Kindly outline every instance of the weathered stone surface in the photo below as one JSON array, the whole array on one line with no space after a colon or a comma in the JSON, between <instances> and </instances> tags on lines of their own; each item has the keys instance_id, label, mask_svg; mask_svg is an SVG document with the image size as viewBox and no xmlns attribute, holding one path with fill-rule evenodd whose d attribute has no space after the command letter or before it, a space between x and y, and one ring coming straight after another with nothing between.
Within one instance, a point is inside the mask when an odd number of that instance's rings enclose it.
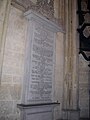
<instances>
[{"instance_id":1,"label":"weathered stone surface","mask_svg":"<svg viewBox=\"0 0 90 120\"><path fill-rule=\"evenodd\" d=\"M0 0L0 21L4 21L4 20L6 9L7 0Z\"/></svg>"},{"instance_id":2,"label":"weathered stone surface","mask_svg":"<svg viewBox=\"0 0 90 120\"><path fill-rule=\"evenodd\" d=\"M1 76L2 63L1 49L2 47L2 37L4 26L4 20L6 11L4 10L6 10L6 6L7 0L6 1L4 0L0 0L0 74ZM1 82L1 78L0 80Z\"/></svg>"},{"instance_id":3,"label":"weathered stone surface","mask_svg":"<svg viewBox=\"0 0 90 120\"><path fill-rule=\"evenodd\" d=\"M14 99L13 106L13 114L17 115L18 117L20 115L20 111L18 107L17 109L17 104L21 103L21 100L20 100L15 101Z\"/></svg>"},{"instance_id":4,"label":"weathered stone surface","mask_svg":"<svg viewBox=\"0 0 90 120\"><path fill-rule=\"evenodd\" d=\"M12 100L20 100L21 96L21 85L15 84L12 86L11 85L10 92L10 93Z\"/></svg>"},{"instance_id":5,"label":"weathered stone surface","mask_svg":"<svg viewBox=\"0 0 90 120\"><path fill-rule=\"evenodd\" d=\"M13 76L21 76L23 71L23 67L24 55L25 44L26 30L26 23L27 23L23 17L22 16L22 12L19 10L13 7L11 7L9 18L9 20L7 34L5 47L5 51L3 65L2 78L2 82L6 82L6 76L7 78L7 82L8 80L9 79L13 79L13 81L11 80L12 82L15 81L16 81L18 82L18 81L14 79L16 78ZM19 79L19 82L19 84L22 79L17 78ZM13 18L13 22L12 20Z\"/></svg>"},{"instance_id":6,"label":"weathered stone surface","mask_svg":"<svg viewBox=\"0 0 90 120\"><path fill-rule=\"evenodd\" d=\"M44 17L39 14L38 14L33 11L27 11L25 14L28 19L29 19L28 34L26 47L25 54L25 63L24 74L24 78L23 87L25 91L24 90L23 97L23 103L29 104L32 103L40 103L51 102L53 101L54 91L54 75L55 57L55 40L56 32L60 31L60 26L59 28L57 24L52 23L52 21L48 20Z\"/></svg>"},{"instance_id":7,"label":"weathered stone surface","mask_svg":"<svg viewBox=\"0 0 90 120\"><path fill-rule=\"evenodd\" d=\"M1 38L3 29L3 23L4 22L0 21L0 42L1 42ZM1 47L1 43L0 44Z\"/></svg>"},{"instance_id":8,"label":"weathered stone surface","mask_svg":"<svg viewBox=\"0 0 90 120\"><path fill-rule=\"evenodd\" d=\"M5 116L0 116L0 120L5 120Z\"/></svg>"},{"instance_id":9,"label":"weathered stone surface","mask_svg":"<svg viewBox=\"0 0 90 120\"><path fill-rule=\"evenodd\" d=\"M63 75L64 71L63 73L64 68L63 70L64 60L64 46L63 48L64 45L63 36L64 38L63 33L59 33L57 34L56 43L56 59L55 74L55 96L54 100L60 102L60 107L59 105L57 109L56 107L55 119L57 119L61 117L62 113L61 108L62 110L62 102L61 102L63 98L62 99L63 93Z\"/></svg>"},{"instance_id":10,"label":"weathered stone surface","mask_svg":"<svg viewBox=\"0 0 90 120\"><path fill-rule=\"evenodd\" d=\"M13 107L12 109L13 105L13 102L11 101L0 101L0 109L1 107L0 112L0 116L4 116L12 113Z\"/></svg>"},{"instance_id":11,"label":"weathered stone surface","mask_svg":"<svg viewBox=\"0 0 90 120\"><path fill-rule=\"evenodd\" d=\"M83 108L80 113L81 114L81 118L88 118L89 114L89 109L87 109Z\"/></svg>"},{"instance_id":12,"label":"weathered stone surface","mask_svg":"<svg viewBox=\"0 0 90 120\"><path fill-rule=\"evenodd\" d=\"M19 115L19 110L17 108L17 103L19 103L21 98L21 87L23 72L23 65L24 57L25 41L27 29L27 22L23 16L22 13L23 15L22 11L19 10L13 7L11 7L9 17L8 28L6 38L4 54L3 65L1 81L0 88L0 120L20 120ZM3 24L0 20L0 29L1 31L1 27L4 27L2 26L1 25ZM1 10L1 6L0 8Z\"/></svg>"},{"instance_id":13,"label":"weathered stone surface","mask_svg":"<svg viewBox=\"0 0 90 120\"><path fill-rule=\"evenodd\" d=\"M5 117L5 120L20 120L20 117L18 113L18 115L16 114L11 114L13 115L9 115Z\"/></svg>"},{"instance_id":14,"label":"weathered stone surface","mask_svg":"<svg viewBox=\"0 0 90 120\"><path fill-rule=\"evenodd\" d=\"M15 75L14 77L13 75L13 83L17 83L20 84L23 78L23 77L19 75Z\"/></svg>"},{"instance_id":15,"label":"weathered stone surface","mask_svg":"<svg viewBox=\"0 0 90 120\"><path fill-rule=\"evenodd\" d=\"M0 103L2 100L6 101L11 100L10 91L10 85L8 84L4 84L0 86Z\"/></svg>"},{"instance_id":16,"label":"weathered stone surface","mask_svg":"<svg viewBox=\"0 0 90 120\"><path fill-rule=\"evenodd\" d=\"M2 80L3 84L4 82L8 84L11 84L12 80L12 76L9 74L3 74L2 76Z\"/></svg>"},{"instance_id":17,"label":"weathered stone surface","mask_svg":"<svg viewBox=\"0 0 90 120\"><path fill-rule=\"evenodd\" d=\"M84 117L85 118L86 116L86 119L89 115L89 81L90 79L89 74L90 76L89 67L88 66L89 62L85 60L84 59L82 55L80 55L79 58L79 103L81 112L80 113L80 117Z\"/></svg>"},{"instance_id":18,"label":"weathered stone surface","mask_svg":"<svg viewBox=\"0 0 90 120\"><path fill-rule=\"evenodd\" d=\"M19 111L16 107L17 103L21 102L20 101L21 88L23 71L24 52L25 48L25 44L27 27L27 21L21 16L23 16L23 12L13 7L11 7L9 18L8 29L6 38L5 49L3 65L2 78L0 88L0 120L20 120L19 115ZM67 25L70 20L70 22L68 26L66 26L66 48L67 48L64 52L63 44L65 48L65 43L63 43L63 36L62 34L61 36L61 32L59 37L60 39L61 40L57 40L56 47L57 54L56 55L56 66L55 91L55 98L54 98L57 102L57 100L61 103L61 107L60 109L62 108L62 103L63 81L65 77L65 75L63 79L63 73L65 72L66 75L69 67L74 67L74 66L78 67L78 62L76 66L76 61L73 62L73 64L72 66L72 62L68 62L68 60L71 61L76 60L76 56L73 56L77 54L75 46L76 44L75 38L73 42L71 38L70 38L68 38L72 36L73 39L74 35L75 30L76 32L75 14L71 13L72 10L69 9L69 13L67 9L68 5L68 0L64 1L64 0L60 0L60 7L59 4L59 0L55 0L55 16L56 18L60 17L62 19L64 16L64 20L68 14L69 15L75 20L71 20L69 17L67 21L66 20ZM88 94L88 82L90 78L89 75L90 75L89 71L88 64L82 57L80 57L79 66L79 84L80 90L79 88L80 94L80 101L81 113L81 117L86 117L89 115L89 111L88 107L89 99L85 99L89 97ZM8 0L1 0L0 3L0 42L1 40L2 31L3 27L3 23L5 15L5 9L6 1ZM73 93L72 91L73 97L73 105L76 109L75 103L76 97L76 85L74 79L76 79L77 76L76 76L75 68L73 72L75 75L73 75L73 82L70 83L73 84ZM86 22L90 21L90 20L87 19L90 17L88 14L84 17ZM65 60L67 64L65 64L66 70L63 72L63 63ZM22 1L27 2L27 6L26 7L28 6L28 2L29 0L16 0L18 1ZM64 3L65 1L65 7L66 11L65 12L65 16L64 15ZM66 57L65 58L64 60L63 57L62 57L64 53L65 52ZM73 5L73 10L77 11L76 10L74 7L75 5L74 3ZM32 2L36 3L36 0L31 0ZM72 47L73 47L73 49L74 53L71 53L72 51ZM57 116L61 117L60 114L55 116L57 117ZM74 48L73 46L71 47L71 44L74 44ZM70 53L68 54L68 50L69 48ZM60 12L58 9L58 8L59 6L60 8ZM71 75L71 73L67 75L67 76ZM73 4L75 0L72 0L73 2ZM71 24L74 22L73 26ZM60 111L59 109L58 113L60 113ZM59 15L58 11L59 12L61 13ZM68 32L68 31L70 31L69 35ZM73 31L72 33L71 35L71 31ZM64 92L65 94L65 90L64 88ZM70 40L71 39L71 41L67 41ZM78 47L77 49L78 52ZM78 42L77 45L78 46Z\"/></svg>"},{"instance_id":19,"label":"weathered stone surface","mask_svg":"<svg viewBox=\"0 0 90 120\"><path fill-rule=\"evenodd\" d=\"M23 69L17 67L9 66L3 66L3 73L1 74L5 73L3 74L16 75L22 75ZM2 81L1 80L1 82L2 82Z\"/></svg>"}]
</instances>

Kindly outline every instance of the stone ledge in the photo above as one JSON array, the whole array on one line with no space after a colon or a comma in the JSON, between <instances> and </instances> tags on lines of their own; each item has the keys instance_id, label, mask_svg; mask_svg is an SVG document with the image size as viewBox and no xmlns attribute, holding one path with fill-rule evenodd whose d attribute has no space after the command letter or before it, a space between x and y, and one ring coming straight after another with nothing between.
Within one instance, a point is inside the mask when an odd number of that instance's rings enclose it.
<instances>
[{"instance_id":1,"label":"stone ledge","mask_svg":"<svg viewBox=\"0 0 90 120\"><path fill-rule=\"evenodd\" d=\"M19 104L17 105L21 112L20 113L21 120L30 120L28 119L33 120L43 120L44 117L44 120L53 120L53 115L54 107L55 107L60 103L54 102L50 103L46 103L36 104L26 104L28 105L24 104Z\"/></svg>"},{"instance_id":2,"label":"stone ledge","mask_svg":"<svg viewBox=\"0 0 90 120\"><path fill-rule=\"evenodd\" d=\"M90 118L80 118L80 120L90 120Z\"/></svg>"},{"instance_id":3,"label":"stone ledge","mask_svg":"<svg viewBox=\"0 0 90 120\"><path fill-rule=\"evenodd\" d=\"M57 102L53 102L51 103L45 103L33 104L17 104L17 107L21 108L25 108L37 106L41 106L54 105L59 105L61 104Z\"/></svg>"}]
</instances>

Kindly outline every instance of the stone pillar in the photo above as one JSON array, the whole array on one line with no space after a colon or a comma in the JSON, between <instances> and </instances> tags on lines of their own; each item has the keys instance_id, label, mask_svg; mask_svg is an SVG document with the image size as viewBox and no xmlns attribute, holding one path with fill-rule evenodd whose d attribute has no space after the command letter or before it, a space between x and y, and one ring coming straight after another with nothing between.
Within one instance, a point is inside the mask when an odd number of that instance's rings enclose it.
<instances>
[{"instance_id":1,"label":"stone pillar","mask_svg":"<svg viewBox=\"0 0 90 120\"><path fill-rule=\"evenodd\" d=\"M59 0L54 0L54 14L55 18L59 18Z\"/></svg>"},{"instance_id":2,"label":"stone pillar","mask_svg":"<svg viewBox=\"0 0 90 120\"><path fill-rule=\"evenodd\" d=\"M65 44L65 69L64 84L63 105L63 118L65 119L74 120L78 120L79 118L78 99L78 72L77 74L78 68L78 61L77 57L78 59L77 53L78 55L77 46L77 40L76 35L77 35L76 31L77 27L77 23L76 8L76 0L65 0L65 16L66 22L65 20L66 25L65 28L66 30L65 41L66 39Z\"/></svg>"},{"instance_id":3,"label":"stone pillar","mask_svg":"<svg viewBox=\"0 0 90 120\"><path fill-rule=\"evenodd\" d=\"M1 79L2 68L3 60L4 48L6 36L7 27L8 23L7 25L8 21L8 19L10 7L11 0L1 0L0 3L0 81Z\"/></svg>"},{"instance_id":4,"label":"stone pillar","mask_svg":"<svg viewBox=\"0 0 90 120\"><path fill-rule=\"evenodd\" d=\"M64 9L65 5L64 7L65 3L65 1L63 0L54 0L54 14L55 18L57 18L58 19L60 23L63 27L64 28L65 23L64 25L65 19L64 21L65 17L65 13L64 15L65 11L65 7Z\"/></svg>"}]
</instances>

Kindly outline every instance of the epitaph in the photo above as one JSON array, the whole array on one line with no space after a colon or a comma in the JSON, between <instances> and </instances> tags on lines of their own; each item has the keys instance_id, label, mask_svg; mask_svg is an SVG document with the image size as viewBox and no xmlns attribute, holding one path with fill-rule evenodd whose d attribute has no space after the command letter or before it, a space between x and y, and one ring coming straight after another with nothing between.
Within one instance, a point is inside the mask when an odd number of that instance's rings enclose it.
<instances>
[{"instance_id":1,"label":"epitaph","mask_svg":"<svg viewBox=\"0 0 90 120\"><path fill-rule=\"evenodd\" d=\"M23 85L23 94L22 99L24 104L39 103L48 103L53 102L54 90L54 77L55 59L55 40L56 32L60 31L61 29L54 23L45 18L30 10L31 11L26 12L25 15L27 18L29 23L28 26L28 33L26 45L25 60L24 78Z\"/></svg>"}]
</instances>

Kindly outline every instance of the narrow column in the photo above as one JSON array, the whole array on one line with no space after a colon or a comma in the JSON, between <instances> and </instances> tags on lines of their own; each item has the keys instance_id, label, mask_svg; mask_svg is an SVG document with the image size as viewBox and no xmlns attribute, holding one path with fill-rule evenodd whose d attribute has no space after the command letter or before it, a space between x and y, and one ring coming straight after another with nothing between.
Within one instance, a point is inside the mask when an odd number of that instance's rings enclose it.
<instances>
[{"instance_id":1,"label":"narrow column","mask_svg":"<svg viewBox=\"0 0 90 120\"><path fill-rule=\"evenodd\" d=\"M0 2L0 79L1 81L2 68L3 60L4 48L6 35L7 27L9 13L11 0L3 0L1 1Z\"/></svg>"},{"instance_id":2,"label":"narrow column","mask_svg":"<svg viewBox=\"0 0 90 120\"><path fill-rule=\"evenodd\" d=\"M78 54L77 47L76 30L76 18L77 20L76 13L76 1L74 0L65 0L65 13L66 17L65 15L66 21L65 20L66 24L66 33L65 40L66 38L65 48L65 70L64 83L64 87L63 104L63 109L64 113L63 117L66 119L73 120L77 120L79 119L78 102L78 77L77 70L78 72L78 67L75 66L79 63L77 63L77 52Z\"/></svg>"}]
</instances>

